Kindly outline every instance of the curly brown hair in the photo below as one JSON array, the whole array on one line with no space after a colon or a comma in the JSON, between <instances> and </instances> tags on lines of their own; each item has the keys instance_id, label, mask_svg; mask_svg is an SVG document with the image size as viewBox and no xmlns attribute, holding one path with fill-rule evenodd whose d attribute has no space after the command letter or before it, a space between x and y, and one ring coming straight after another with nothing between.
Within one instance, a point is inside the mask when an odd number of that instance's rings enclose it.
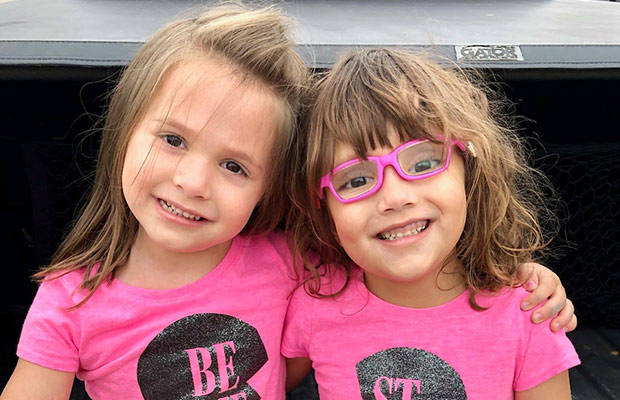
<instances>
[{"instance_id":1,"label":"curly brown hair","mask_svg":"<svg viewBox=\"0 0 620 400\"><path fill-rule=\"evenodd\" d=\"M475 72L442 67L428 56L395 49L382 48L355 51L345 55L316 83L312 96L311 107L303 125L307 135L302 135L297 151L297 167L303 174L295 183L291 196L294 206L288 215L287 228L290 234L290 245L301 257L304 267L311 272L306 282L306 291L317 296L320 290L318 265L342 268L350 275L352 261L340 245L327 206L317 206L320 178L333 169L335 146L339 143L349 144L361 159L373 148L391 146L387 126L395 127L402 141L414 139L433 139L431 127L440 128L446 140L456 139L474 144L476 157L466 157L467 222L454 252L466 269L465 283L472 290L472 306L476 307L473 295L483 289L494 290L502 286L515 284L517 266L541 255L556 231L557 219L545 196L554 192L544 174L529 166L525 144L512 127L514 119L505 113L506 101L489 89Z\"/></svg>"}]
</instances>

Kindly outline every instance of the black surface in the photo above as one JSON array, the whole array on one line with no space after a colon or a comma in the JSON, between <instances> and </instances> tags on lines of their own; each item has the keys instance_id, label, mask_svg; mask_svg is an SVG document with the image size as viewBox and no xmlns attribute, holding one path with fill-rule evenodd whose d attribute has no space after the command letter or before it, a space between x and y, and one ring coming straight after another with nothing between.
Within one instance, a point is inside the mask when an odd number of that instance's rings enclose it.
<instances>
[{"instance_id":1,"label":"black surface","mask_svg":"<svg viewBox=\"0 0 620 400\"><path fill-rule=\"evenodd\" d=\"M580 328L568 335L575 346L583 364L570 371L571 384L573 399L578 400L616 400L620 399L620 329L600 328Z\"/></svg>"},{"instance_id":2,"label":"black surface","mask_svg":"<svg viewBox=\"0 0 620 400\"><path fill-rule=\"evenodd\" d=\"M298 0L289 2L273 1L287 13L299 21L296 31L299 49L311 67L330 68L339 52L347 48L362 46L394 45L418 48L431 46L435 52L451 60L456 60L456 45L515 45L521 48L524 60L514 61L483 60L473 63L477 67L524 69L579 69L620 68L620 31L617 26L620 19L620 4L600 1L566 0L547 1L541 0L501 1L421 0L414 2L406 0L377 1L361 0ZM71 0L21 0L0 2L0 65L120 66L127 64L140 44L157 29L173 18L184 15L209 2L190 0L116 0L75 2Z\"/></svg>"}]
</instances>

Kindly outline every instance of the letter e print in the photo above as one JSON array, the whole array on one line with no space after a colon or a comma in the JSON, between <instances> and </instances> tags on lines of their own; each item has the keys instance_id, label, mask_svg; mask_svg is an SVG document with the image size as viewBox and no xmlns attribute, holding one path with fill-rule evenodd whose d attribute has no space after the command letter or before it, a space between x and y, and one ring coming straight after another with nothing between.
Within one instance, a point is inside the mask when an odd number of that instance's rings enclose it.
<instances>
[{"instance_id":1,"label":"letter e print","mask_svg":"<svg viewBox=\"0 0 620 400\"><path fill-rule=\"evenodd\" d=\"M248 379L255 375L267 361L267 354L257 330L250 325L234 317L222 314L195 314L181 319L169 325L152 340L143 352L138 363L138 383L145 400L186 399L217 400L221 399L258 400L262 398L248 383Z\"/></svg>"}]
</instances>

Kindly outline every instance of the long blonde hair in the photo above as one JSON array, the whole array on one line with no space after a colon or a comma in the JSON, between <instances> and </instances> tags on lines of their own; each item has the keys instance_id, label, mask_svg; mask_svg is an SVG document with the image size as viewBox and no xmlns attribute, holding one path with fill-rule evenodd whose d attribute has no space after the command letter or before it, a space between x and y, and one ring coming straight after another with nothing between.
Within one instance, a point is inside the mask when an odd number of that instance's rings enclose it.
<instances>
[{"instance_id":1,"label":"long blonde hair","mask_svg":"<svg viewBox=\"0 0 620 400\"><path fill-rule=\"evenodd\" d=\"M177 20L160 29L145 43L123 73L113 92L104 124L93 189L81 214L53 257L51 263L34 276L39 279L59 275L80 268L86 267L82 288L90 290L89 296L75 307L84 303L104 280L113 278L115 269L126 262L138 229L138 223L126 204L121 187L121 176L125 154L131 133L143 116L168 71L183 60L197 55L214 56L224 60L249 78L271 91L283 110L272 152L270 170L267 176L265 193L242 232L247 235L265 233L275 228L287 208L288 201L285 183L290 180L288 167L291 148L295 137L302 95L307 88L308 70L304 62L294 48L291 31L291 20L274 7L254 9L236 3L221 5L193 17ZM92 269L100 261L100 268Z\"/></svg>"},{"instance_id":2,"label":"long blonde hair","mask_svg":"<svg viewBox=\"0 0 620 400\"><path fill-rule=\"evenodd\" d=\"M438 127L448 141L453 138L474 144L476 157L466 157L467 221L455 251L466 268L465 282L474 294L483 289L493 290L514 283L518 265L540 255L555 231L545 234L540 224L543 220L546 228L557 226L557 219L545 200L544 194L554 194L547 181L541 173L529 167L523 141L510 127L510 119L502 111L502 102L489 101L487 86L472 83L473 76L457 68L445 69L421 55L394 49L357 50L341 57L334 67L316 85L305 127L308 135L302 135L297 151L297 169L303 172L292 193L293 209L289 212L287 226L291 236L291 245L304 261L304 266L311 272L305 289L312 294L319 294L317 265L339 266L350 272L352 261L340 245L327 207L317 205L320 177L333 169L335 147L337 143L349 144L362 159L370 149L391 145L387 129L390 125L395 127L402 141L418 138L432 139L431 128ZM308 258L307 253L318 254L319 260Z\"/></svg>"}]
</instances>

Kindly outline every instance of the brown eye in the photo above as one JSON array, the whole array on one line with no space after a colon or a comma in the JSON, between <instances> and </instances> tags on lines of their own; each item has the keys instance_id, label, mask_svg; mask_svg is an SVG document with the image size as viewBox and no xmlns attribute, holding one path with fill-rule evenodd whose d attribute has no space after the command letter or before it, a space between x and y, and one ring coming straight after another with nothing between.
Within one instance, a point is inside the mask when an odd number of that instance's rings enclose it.
<instances>
[{"instance_id":1,"label":"brown eye","mask_svg":"<svg viewBox=\"0 0 620 400\"><path fill-rule=\"evenodd\" d=\"M163 140L169 145L173 147L184 148L185 146L184 140L180 137L176 135L168 134L166 134L162 136Z\"/></svg>"},{"instance_id":2,"label":"brown eye","mask_svg":"<svg viewBox=\"0 0 620 400\"><path fill-rule=\"evenodd\" d=\"M247 175L242 167L237 163L233 161L226 161L220 164L220 165L229 171L235 174L242 175Z\"/></svg>"}]
</instances>

